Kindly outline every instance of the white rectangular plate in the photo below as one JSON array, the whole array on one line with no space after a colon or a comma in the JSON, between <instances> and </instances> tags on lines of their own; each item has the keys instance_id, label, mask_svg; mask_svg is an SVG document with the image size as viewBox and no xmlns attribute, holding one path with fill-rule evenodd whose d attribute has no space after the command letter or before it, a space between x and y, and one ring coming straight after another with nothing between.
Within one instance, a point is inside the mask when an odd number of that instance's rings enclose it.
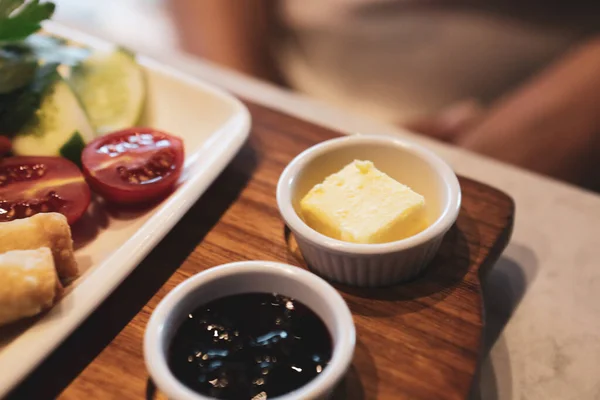
<instances>
[{"instance_id":1,"label":"white rectangular plate","mask_svg":"<svg viewBox=\"0 0 600 400\"><path fill-rule=\"evenodd\" d=\"M145 70L148 88L146 125L177 135L184 140L186 155L184 171L175 191L158 206L133 218L118 218L106 212L99 202L93 203L87 220L77 224L74 230L77 248L76 257L82 276L69 286L66 296L48 313L30 323L20 324L0 329L0 398L2 398L54 349L101 303L159 242L205 191L236 154L247 138L250 127L250 115L245 106L231 95L144 57L137 58ZM50 32L96 48L110 45L97 39L53 25ZM78 235L92 236L84 243L77 243Z\"/></svg>"}]
</instances>

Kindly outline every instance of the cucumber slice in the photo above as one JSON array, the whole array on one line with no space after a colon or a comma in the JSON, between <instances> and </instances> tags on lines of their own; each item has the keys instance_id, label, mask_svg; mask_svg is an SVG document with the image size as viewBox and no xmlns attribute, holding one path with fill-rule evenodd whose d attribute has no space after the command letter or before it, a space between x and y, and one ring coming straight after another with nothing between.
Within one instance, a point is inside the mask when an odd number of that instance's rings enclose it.
<instances>
[{"instance_id":1,"label":"cucumber slice","mask_svg":"<svg viewBox=\"0 0 600 400\"><path fill-rule=\"evenodd\" d=\"M69 43L64 39L43 34L35 34L30 36L24 41L19 44L30 51L40 63L57 63L62 65L71 66L76 65L88 57L92 52L89 48Z\"/></svg>"},{"instance_id":2,"label":"cucumber slice","mask_svg":"<svg viewBox=\"0 0 600 400\"><path fill-rule=\"evenodd\" d=\"M33 80L38 65L37 61L33 55L27 52L27 50L14 46L11 48L5 45L5 48L0 48L0 94L5 94L25 86Z\"/></svg>"},{"instance_id":3,"label":"cucumber slice","mask_svg":"<svg viewBox=\"0 0 600 400\"><path fill-rule=\"evenodd\" d=\"M44 91L40 106L29 121L13 139L13 152L18 155L60 156L66 145L73 140L73 132L78 132L82 142L87 143L94 137L94 132L80 103L68 84L58 75L54 82ZM79 156L70 151L68 156L77 160Z\"/></svg>"},{"instance_id":4,"label":"cucumber slice","mask_svg":"<svg viewBox=\"0 0 600 400\"><path fill-rule=\"evenodd\" d=\"M56 64L45 64L37 69L34 79L25 87L16 90L6 94L0 94L0 132L5 135L12 136L20 131L32 118L41 103L43 95L46 91L59 77Z\"/></svg>"},{"instance_id":5,"label":"cucumber slice","mask_svg":"<svg viewBox=\"0 0 600 400\"><path fill-rule=\"evenodd\" d=\"M101 134L130 127L136 125L141 116L145 95L145 83L142 69L136 62L133 54L123 49L119 49L109 53L95 53L81 63L73 67L69 78L69 82L82 103L96 132Z\"/></svg>"}]
</instances>

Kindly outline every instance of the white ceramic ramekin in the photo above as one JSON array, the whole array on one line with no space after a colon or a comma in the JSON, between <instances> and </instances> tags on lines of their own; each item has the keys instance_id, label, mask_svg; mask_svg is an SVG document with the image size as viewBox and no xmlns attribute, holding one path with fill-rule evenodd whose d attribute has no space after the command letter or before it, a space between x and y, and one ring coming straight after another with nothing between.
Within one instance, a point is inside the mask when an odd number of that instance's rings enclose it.
<instances>
[{"instance_id":1,"label":"white ceramic ramekin","mask_svg":"<svg viewBox=\"0 0 600 400\"><path fill-rule=\"evenodd\" d=\"M285 264L265 261L250 261L227 264L212 268L191 277L171 291L159 304L152 315L146 329L144 341L144 349L145 363L156 386L171 399L182 400L209 400L209 397L203 396L185 386L174 377L167 364L167 353L171 340L181 323L193 309L214 299L235 294L258 292L273 292L294 298L306 305L322 319L330 332L333 342L332 358L326 368L313 380L304 386L283 396L277 397L278 400L295 400L324 399L328 397L347 371L352 361L355 344L355 329L352 316L345 302L336 290L321 278L300 268Z\"/></svg>"},{"instance_id":2,"label":"white ceramic ramekin","mask_svg":"<svg viewBox=\"0 0 600 400\"><path fill-rule=\"evenodd\" d=\"M277 188L277 203L283 219L294 235L304 259L312 270L333 281L356 286L385 286L409 280L419 274L433 258L445 234L457 219L461 201L461 192L458 180L450 166L430 150L407 140L381 136L365 135L352 135L323 142L304 151L289 164L280 177ZM427 214L430 224L425 230L411 237L393 242L378 244L360 244L345 242L328 237L310 228L300 217L300 200L313 186L355 159L373 161L376 167L400 182L407 185L425 197Z\"/></svg>"}]
</instances>

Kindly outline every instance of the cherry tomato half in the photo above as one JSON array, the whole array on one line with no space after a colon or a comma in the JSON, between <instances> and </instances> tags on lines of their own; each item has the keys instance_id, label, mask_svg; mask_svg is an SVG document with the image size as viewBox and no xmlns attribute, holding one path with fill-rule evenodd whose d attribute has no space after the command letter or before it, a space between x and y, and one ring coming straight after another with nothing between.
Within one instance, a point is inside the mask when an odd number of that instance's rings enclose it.
<instances>
[{"instance_id":1,"label":"cherry tomato half","mask_svg":"<svg viewBox=\"0 0 600 400\"><path fill-rule=\"evenodd\" d=\"M18 156L0 159L0 222L10 221L16 219L25 218L38 213L47 212L57 212L65 215L69 224L73 224L86 212L91 199L90 190L82 174L77 166L68 160L60 157L25 157Z\"/></svg>"},{"instance_id":2,"label":"cherry tomato half","mask_svg":"<svg viewBox=\"0 0 600 400\"><path fill-rule=\"evenodd\" d=\"M107 201L119 204L130 204L147 203L166 196L177 182L182 170L184 159L184 149L182 140L166 133L149 128L131 128L99 137L87 145L82 154L82 164L84 174L92 189L104 197Z\"/></svg>"},{"instance_id":3,"label":"cherry tomato half","mask_svg":"<svg viewBox=\"0 0 600 400\"><path fill-rule=\"evenodd\" d=\"M0 156L1 156L10 152L12 148L11 140L8 137L0 135Z\"/></svg>"}]
</instances>

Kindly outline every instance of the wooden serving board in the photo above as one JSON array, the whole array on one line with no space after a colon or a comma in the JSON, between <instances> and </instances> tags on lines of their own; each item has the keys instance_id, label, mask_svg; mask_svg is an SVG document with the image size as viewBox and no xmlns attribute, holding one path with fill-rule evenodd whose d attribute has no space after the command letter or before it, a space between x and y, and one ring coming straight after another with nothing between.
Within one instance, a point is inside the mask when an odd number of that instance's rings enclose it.
<instances>
[{"instance_id":1,"label":"wooden serving board","mask_svg":"<svg viewBox=\"0 0 600 400\"><path fill-rule=\"evenodd\" d=\"M291 159L309 146L339 135L332 131L258 105L247 103L254 119L250 138L233 162L171 232L97 310L41 365L11 394L10 398L37 399L60 397L66 399L119 399L162 398L149 378L144 365L142 347L144 331L150 315L161 299L178 284L196 273L220 264L243 260L273 260L304 266L294 249L287 249L291 242L276 207L275 190L280 173ZM352 368L334 396L339 399L463 399L467 397L479 363L484 320L479 276L487 270L501 254L511 235L514 213L514 202L504 193L483 184L460 177L463 196L462 208L456 225L447 235L437 256L428 270L413 282L389 288L365 289L337 286L353 313L357 331L357 344Z\"/></svg>"}]
</instances>

